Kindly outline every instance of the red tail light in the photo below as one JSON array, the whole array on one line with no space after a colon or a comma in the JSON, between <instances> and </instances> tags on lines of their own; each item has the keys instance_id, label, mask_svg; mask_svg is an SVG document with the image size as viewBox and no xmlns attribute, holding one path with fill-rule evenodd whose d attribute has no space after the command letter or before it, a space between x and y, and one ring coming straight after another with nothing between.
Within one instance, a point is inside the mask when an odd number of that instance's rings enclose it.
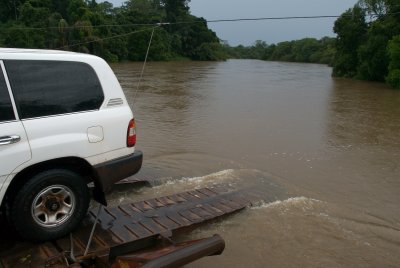
<instances>
[{"instance_id":1,"label":"red tail light","mask_svg":"<svg viewBox=\"0 0 400 268\"><path fill-rule=\"evenodd\" d=\"M127 133L127 147L131 147L135 146L136 142L136 128L134 119L131 119L129 123Z\"/></svg>"}]
</instances>

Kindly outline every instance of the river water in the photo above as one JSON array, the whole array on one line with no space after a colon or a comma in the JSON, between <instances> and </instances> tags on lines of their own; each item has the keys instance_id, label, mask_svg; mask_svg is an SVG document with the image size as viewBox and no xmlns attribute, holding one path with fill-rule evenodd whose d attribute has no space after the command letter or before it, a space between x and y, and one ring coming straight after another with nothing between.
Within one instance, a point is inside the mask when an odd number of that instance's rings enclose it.
<instances>
[{"instance_id":1,"label":"river water","mask_svg":"<svg viewBox=\"0 0 400 268\"><path fill-rule=\"evenodd\" d=\"M226 249L222 256L206 258L187 266L192 267L328 267L400 267L400 91L393 90L382 84L331 78L331 68L323 65L272 62L251 60L230 60L226 62L188 62L148 63L145 74L134 104L133 98L142 64L137 63L121 63L112 65L134 111L138 127L138 148L145 152L144 170L156 171L169 182L152 188L143 188L116 192L111 197L114 203L129 202L215 184L239 188L254 186L264 189L269 201L262 202L254 207L196 230L190 237L204 237L219 232L226 241Z\"/></svg>"}]
</instances>

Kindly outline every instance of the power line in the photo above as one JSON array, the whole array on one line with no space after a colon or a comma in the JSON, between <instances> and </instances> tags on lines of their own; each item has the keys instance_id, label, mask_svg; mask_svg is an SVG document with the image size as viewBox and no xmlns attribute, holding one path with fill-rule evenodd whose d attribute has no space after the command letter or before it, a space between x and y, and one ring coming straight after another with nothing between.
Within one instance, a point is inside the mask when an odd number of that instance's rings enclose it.
<instances>
[{"instance_id":1,"label":"power line","mask_svg":"<svg viewBox=\"0 0 400 268\"><path fill-rule=\"evenodd\" d=\"M156 26L148 28L147 28L140 30L130 32L122 34L110 36L109 37L101 38L94 40L84 42L74 43L76 44L66 45L61 47L55 48L56 50L60 49L73 47L81 45L90 43L99 42L104 40L116 38L130 35L134 34L151 30L155 30L154 29L159 27L160 26Z\"/></svg>"},{"instance_id":2,"label":"power line","mask_svg":"<svg viewBox=\"0 0 400 268\"><path fill-rule=\"evenodd\" d=\"M113 24L91 25L92 26L84 25L80 25L61 27L52 26L48 27L17 27L12 29L19 30L41 30L64 29L70 29L91 28L95 28L118 27L123 27L146 26L169 25L189 24L202 23L212 23L229 22L252 21L278 20L284 20L307 19L312 19L335 18L339 18L341 15L321 15L317 16L297 16L275 17L248 18L226 19L206 20L180 21L174 22L149 23L141 23L119 24Z\"/></svg>"},{"instance_id":3,"label":"power line","mask_svg":"<svg viewBox=\"0 0 400 268\"><path fill-rule=\"evenodd\" d=\"M176 24L195 23L205 22L210 23L231 22L252 21L276 20L287 20L308 19L318 19L331 18L348 17L352 17L352 15L349 15L343 14L341 15L327 15L305 16L294 16L274 17L270 17L248 18L227 19L205 20L201 20L194 22L184 22L166 23L169 24ZM392 13L386 13L386 15L395 15L400 14L400 12L396 12ZM373 16L379 16L379 14L370 14Z\"/></svg>"},{"instance_id":4,"label":"power line","mask_svg":"<svg viewBox=\"0 0 400 268\"><path fill-rule=\"evenodd\" d=\"M21 30L46 30L65 29L72 29L91 28L97 28L116 27L123 27L142 26L154 26L157 24L153 23L134 23L130 24L112 24L92 25L79 25L60 27L60 26L40 27L17 27L12 29Z\"/></svg>"},{"instance_id":5,"label":"power line","mask_svg":"<svg viewBox=\"0 0 400 268\"><path fill-rule=\"evenodd\" d=\"M285 20L304 19L312 19L331 18L337 18L341 16L333 15L323 15L321 16L300 16L280 17L271 17L253 18L249 18L229 19L209 20L206 22L210 23L227 22L231 22L250 21L254 21L273 20Z\"/></svg>"},{"instance_id":6,"label":"power line","mask_svg":"<svg viewBox=\"0 0 400 268\"><path fill-rule=\"evenodd\" d=\"M320 15L318 16L297 16L277 17L269 17L251 18L247 18L227 19L205 20L189 21L181 21L169 23L164 23L162 24L169 25L189 24L200 23L212 23L231 22L235 22L252 21L256 21L277 20L285 20L306 19L313 19L334 18L338 18L341 16L337 15Z\"/></svg>"},{"instance_id":7,"label":"power line","mask_svg":"<svg viewBox=\"0 0 400 268\"><path fill-rule=\"evenodd\" d=\"M165 22L155 23L141 23L119 24L112 24L90 25L78 25L62 27L51 26L49 27L21 27L2 29L5 30L43 30L66 29L71 29L94 28L121 27L149 26L179 25L184 24L209 23L235 22L254 21L280 20L288 20L311 19L323 19L345 17L354 17L352 15L341 14L343 15L327 15L305 16L295 16L273 17L245 18L228 19L224 19L206 20L202 19L189 21ZM395 15L400 14L400 12L396 12L392 13L388 13L385 15ZM370 16L381 16L378 14L370 14Z\"/></svg>"}]
</instances>

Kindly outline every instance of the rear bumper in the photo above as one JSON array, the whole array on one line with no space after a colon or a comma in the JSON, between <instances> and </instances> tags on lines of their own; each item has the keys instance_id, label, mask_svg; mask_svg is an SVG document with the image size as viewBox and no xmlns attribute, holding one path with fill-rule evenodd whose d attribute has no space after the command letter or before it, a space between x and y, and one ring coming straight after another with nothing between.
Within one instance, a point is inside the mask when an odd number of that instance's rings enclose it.
<instances>
[{"instance_id":1,"label":"rear bumper","mask_svg":"<svg viewBox=\"0 0 400 268\"><path fill-rule=\"evenodd\" d=\"M125 178L133 175L137 173L140 169L142 165L143 157L143 152L136 150L133 154L102 163L94 166L94 172L97 180L96 185L96 192L100 190L103 194L110 191L112 188L113 184ZM104 203L103 200L97 200L95 193L95 199L101 203Z\"/></svg>"}]
</instances>

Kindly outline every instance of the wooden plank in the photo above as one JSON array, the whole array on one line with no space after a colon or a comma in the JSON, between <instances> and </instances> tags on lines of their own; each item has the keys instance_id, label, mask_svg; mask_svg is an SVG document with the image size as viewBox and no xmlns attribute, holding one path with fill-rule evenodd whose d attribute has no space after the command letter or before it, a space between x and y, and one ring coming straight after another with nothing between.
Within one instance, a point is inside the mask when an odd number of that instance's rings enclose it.
<instances>
[{"instance_id":1,"label":"wooden plank","mask_svg":"<svg viewBox=\"0 0 400 268\"><path fill-rule=\"evenodd\" d=\"M113 226L107 230L111 233L111 237L114 243L112 244L118 244L125 243L128 241L125 239L127 236L133 239L136 237L130 233L123 229L127 228L125 226L115 225L117 226Z\"/></svg>"},{"instance_id":2,"label":"wooden plank","mask_svg":"<svg viewBox=\"0 0 400 268\"><path fill-rule=\"evenodd\" d=\"M159 234L167 234L185 227L204 222L240 210L256 201L262 194L256 191L236 192L227 192L222 189L204 188L168 196L160 197L144 201L121 205L116 207L102 209L91 246L89 252L103 252L111 247L136 241L142 238L147 238ZM58 240L53 244L32 245L29 251L20 250L16 252L12 252L7 256L0 258L0 262L5 268L12 267L27 254L33 256L28 260L36 265L42 264L50 257L70 250L70 242L68 237ZM74 234L74 249L76 255L83 255L95 217L98 209L94 209L84 221L82 225ZM59 260L55 258L54 262L57 266Z\"/></svg>"},{"instance_id":3,"label":"wooden plank","mask_svg":"<svg viewBox=\"0 0 400 268\"><path fill-rule=\"evenodd\" d=\"M160 197L156 199L165 206L171 206L176 204L177 203L167 197Z\"/></svg>"},{"instance_id":4,"label":"wooden plank","mask_svg":"<svg viewBox=\"0 0 400 268\"><path fill-rule=\"evenodd\" d=\"M192 208L190 211L197 215L201 217L201 218L206 220L211 219L216 217L215 215L210 213L204 209L199 207L194 207L196 208Z\"/></svg>"},{"instance_id":5,"label":"wooden plank","mask_svg":"<svg viewBox=\"0 0 400 268\"><path fill-rule=\"evenodd\" d=\"M177 229L177 228L181 226L167 217L165 216L163 217L153 218L154 222L155 221L166 228L166 229L171 230Z\"/></svg>"},{"instance_id":6,"label":"wooden plank","mask_svg":"<svg viewBox=\"0 0 400 268\"><path fill-rule=\"evenodd\" d=\"M153 233L144 227L143 226L141 223L133 223L125 225L126 227L127 228L128 228L140 238L142 238L153 235Z\"/></svg>"},{"instance_id":7,"label":"wooden plank","mask_svg":"<svg viewBox=\"0 0 400 268\"><path fill-rule=\"evenodd\" d=\"M136 216L140 216L142 212L138 209L132 206L132 204L123 204L125 205L120 205L119 208L120 209L125 213L131 218Z\"/></svg>"},{"instance_id":8,"label":"wooden plank","mask_svg":"<svg viewBox=\"0 0 400 268\"><path fill-rule=\"evenodd\" d=\"M134 207L142 211L142 212L150 210L153 210L154 209L151 205L144 201L140 201L142 202L137 202L133 204Z\"/></svg>"},{"instance_id":9,"label":"wooden plank","mask_svg":"<svg viewBox=\"0 0 400 268\"><path fill-rule=\"evenodd\" d=\"M226 198L222 198L219 202L227 207L228 207L234 210L240 209L245 207L245 205L241 205L235 202L233 202Z\"/></svg>"},{"instance_id":10,"label":"wooden plank","mask_svg":"<svg viewBox=\"0 0 400 268\"><path fill-rule=\"evenodd\" d=\"M178 214L176 211L170 211L165 214L168 218L176 223L181 227L185 227L190 225L193 223L187 219Z\"/></svg>"},{"instance_id":11,"label":"wooden plank","mask_svg":"<svg viewBox=\"0 0 400 268\"><path fill-rule=\"evenodd\" d=\"M156 199L153 199L145 201L152 206L152 207L156 209L159 208L164 207L163 203L162 203Z\"/></svg>"},{"instance_id":12,"label":"wooden plank","mask_svg":"<svg viewBox=\"0 0 400 268\"><path fill-rule=\"evenodd\" d=\"M202 199L200 198L198 194L197 197L188 193L184 192L186 193L181 193L176 195L180 197L181 197L187 200L188 201L198 201Z\"/></svg>"},{"instance_id":13,"label":"wooden plank","mask_svg":"<svg viewBox=\"0 0 400 268\"><path fill-rule=\"evenodd\" d=\"M203 199L208 198L209 196L205 194L204 194L201 192L194 190L192 191L188 191L187 193L192 195L198 198Z\"/></svg>"},{"instance_id":14,"label":"wooden plank","mask_svg":"<svg viewBox=\"0 0 400 268\"><path fill-rule=\"evenodd\" d=\"M168 230L159 224L153 221L153 219L149 218L145 218L141 220L140 219L140 224L148 230L152 232L152 234L158 234L163 233Z\"/></svg>"},{"instance_id":15,"label":"wooden plank","mask_svg":"<svg viewBox=\"0 0 400 268\"><path fill-rule=\"evenodd\" d=\"M214 202L209 205L211 205L221 211L225 214L232 212L234 209L231 208L220 202Z\"/></svg>"},{"instance_id":16,"label":"wooden plank","mask_svg":"<svg viewBox=\"0 0 400 268\"><path fill-rule=\"evenodd\" d=\"M167 197L176 203L179 203L177 204L182 203L189 201L187 200L181 196L177 195L171 195Z\"/></svg>"},{"instance_id":17,"label":"wooden plank","mask_svg":"<svg viewBox=\"0 0 400 268\"><path fill-rule=\"evenodd\" d=\"M219 193L217 193L208 188L200 188L202 189L197 189L195 190L201 193L210 197L211 196L215 196Z\"/></svg>"},{"instance_id":18,"label":"wooden plank","mask_svg":"<svg viewBox=\"0 0 400 268\"><path fill-rule=\"evenodd\" d=\"M224 214L224 212L213 206L211 205L213 204L201 204L201 206L200 207L210 213L216 217L220 216Z\"/></svg>"},{"instance_id":19,"label":"wooden plank","mask_svg":"<svg viewBox=\"0 0 400 268\"><path fill-rule=\"evenodd\" d=\"M198 223L202 221L204 221L205 220L201 217L195 214L189 210L183 210L185 211L180 211L179 214L190 221L194 223Z\"/></svg>"}]
</instances>

